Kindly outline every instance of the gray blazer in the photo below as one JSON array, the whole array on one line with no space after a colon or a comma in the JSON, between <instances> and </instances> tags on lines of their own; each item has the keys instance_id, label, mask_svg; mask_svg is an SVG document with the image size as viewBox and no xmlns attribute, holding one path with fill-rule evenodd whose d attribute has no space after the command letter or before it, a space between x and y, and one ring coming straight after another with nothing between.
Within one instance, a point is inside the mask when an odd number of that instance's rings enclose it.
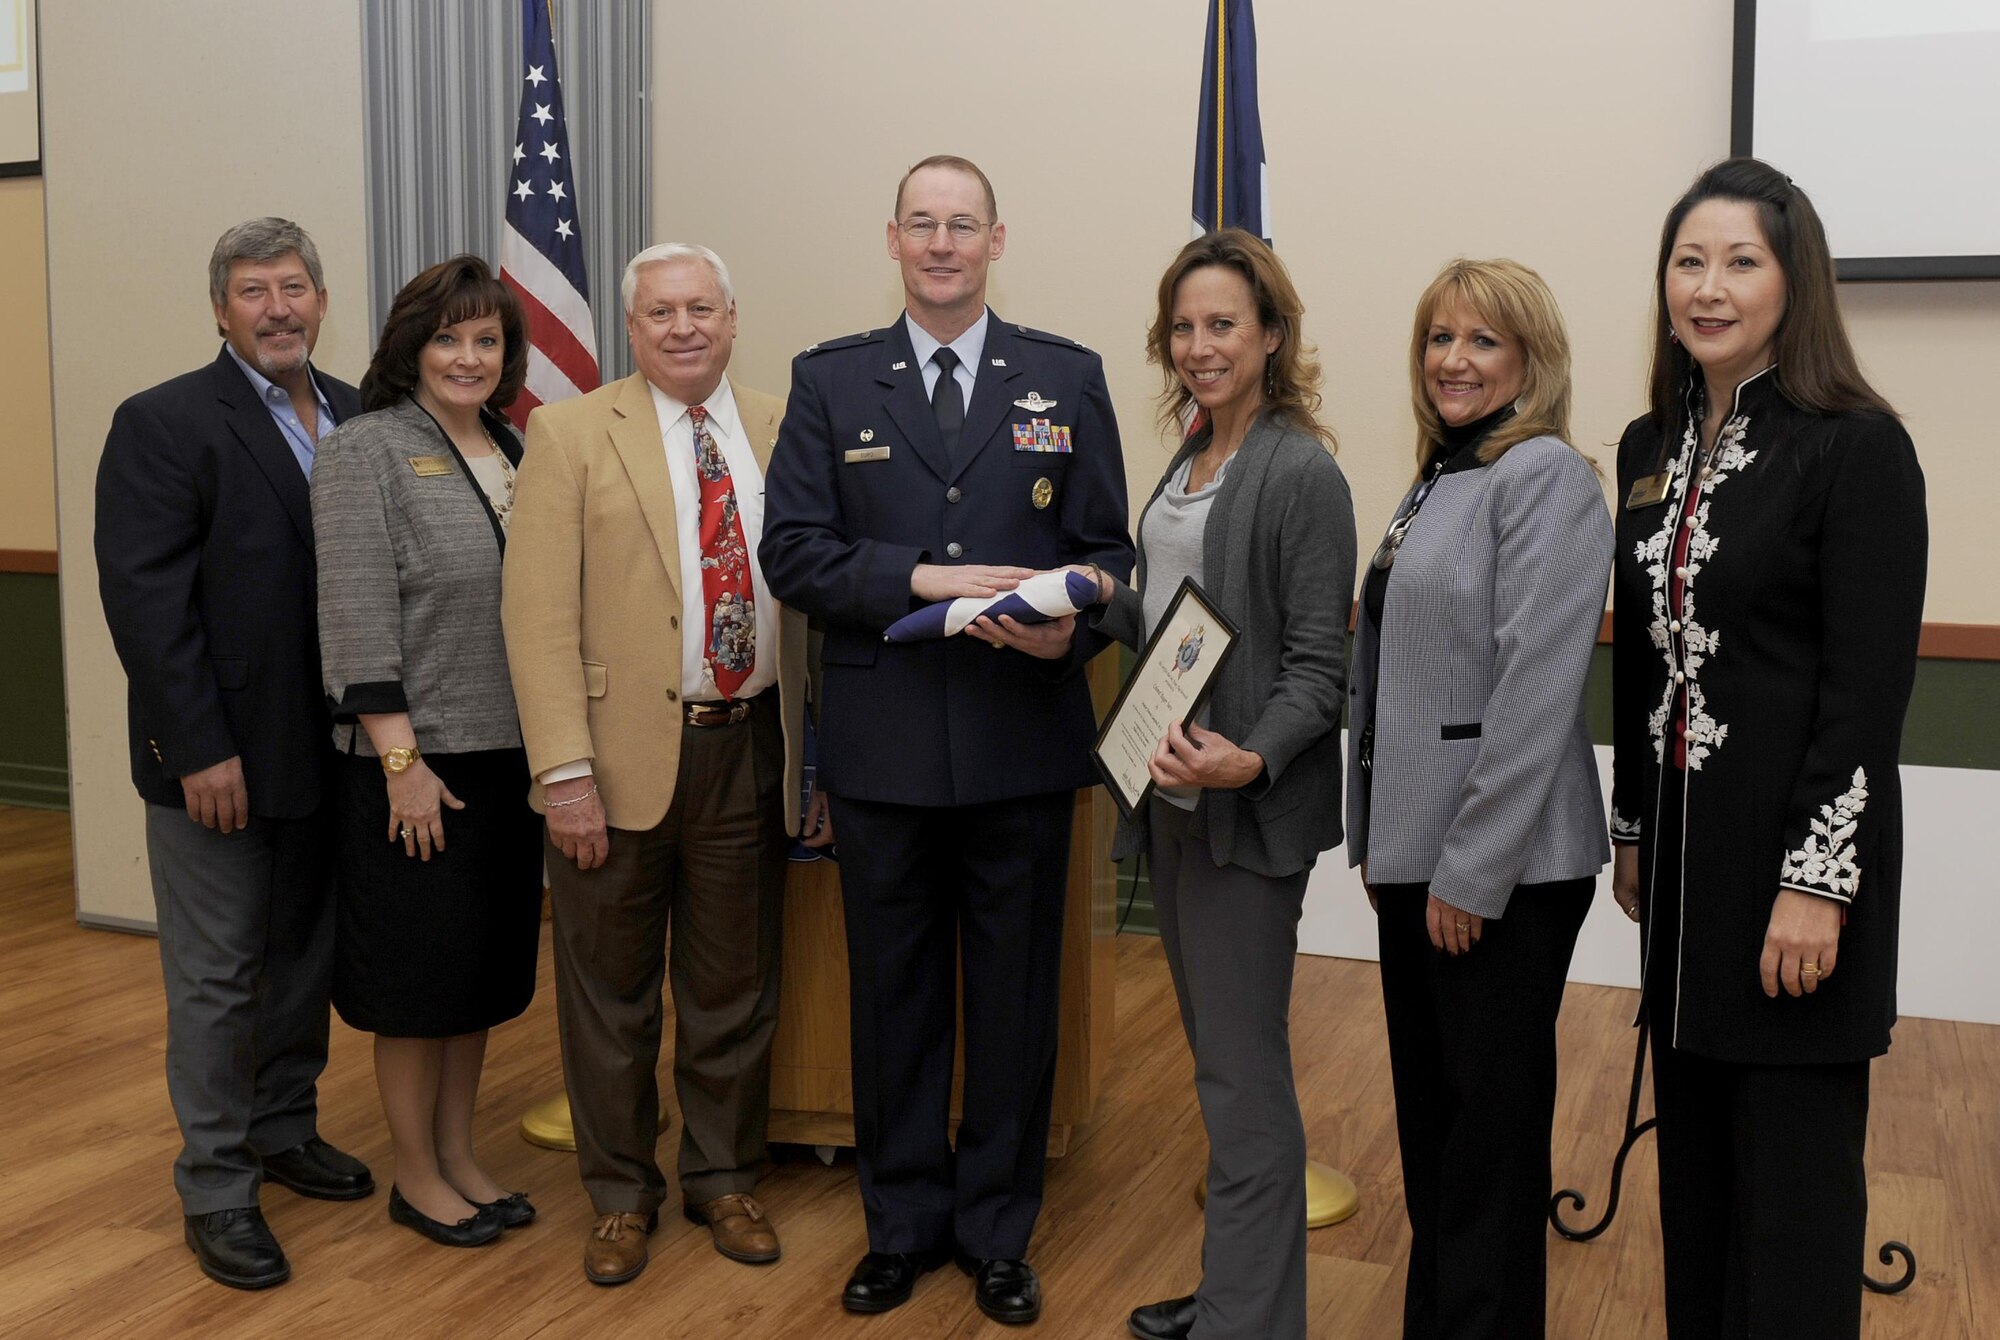
<instances>
[{"instance_id":1,"label":"gray blazer","mask_svg":"<svg viewBox=\"0 0 2000 1340\"><path fill-rule=\"evenodd\" d=\"M1310 868L1319 853L1341 843L1339 726L1346 671L1346 623L1353 592L1356 541L1351 497L1343 473L1320 440L1267 415L1253 424L1210 506L1203 535L1203 587L1239 629L1239 640L1208 701L1210 729L1265 759L1265 775L1241 790L1204 790L1194 813L1194 830L1211 844L1216 861L1277 878ZM1100 629L1136 649L1147 637L1140 594L1116 582L1112 602L1092 616ZM1114 859L1145 850L1148 829L1143 808L1132 820L1121 820L1114 841ZM1149 510L1178 466L1208 440L1204 434L1181 447L1147 504ZM1142 586L1147 573L1142 539L1135 574Z\"/></svg>"},{"instance_id":2,"label":"gray blazer","mask_svg":"<svg viewBox=\"0 0 2000 1340\"><path fill-rule=\"evenodd\" d=\"M365 731L353 724L357 715L408 711L421 751L441 754L519 747L522 743L502 635L500 608L503 535L484 495L443 431L423 408L408 400L349 420L320 442L310 485L318 564L319 628L325 688L336 719L335 746L369 756L375 752ZM504 452L518 464L520 445L511 428L489 416L487 425Z\"/></svg>"},{"instance_id":3,"label":"gray blazer","mask_svg":"<svg viewBox=\"0 0 2000 1340\"><path fill-rule=\"evenodd\" d=\"M1428 883L1434 896L1472 914L1501 918L1516 885L1591 876L1610 859L1603 804L1585 710L1585 682L1603 611L1614 540L1597 475L1583 457L1556 437L1542 436L1516 444L1490 465L1441 476L1406 536L1389 578L1379 636L1364 613L1358 621L1349 727L1349 759L1354 778L1347 800L1350 864L1368 863L1371 883ZM1373 720L1373 771L1359 772L1359 742Z\"/></svg>"}]
</instances>

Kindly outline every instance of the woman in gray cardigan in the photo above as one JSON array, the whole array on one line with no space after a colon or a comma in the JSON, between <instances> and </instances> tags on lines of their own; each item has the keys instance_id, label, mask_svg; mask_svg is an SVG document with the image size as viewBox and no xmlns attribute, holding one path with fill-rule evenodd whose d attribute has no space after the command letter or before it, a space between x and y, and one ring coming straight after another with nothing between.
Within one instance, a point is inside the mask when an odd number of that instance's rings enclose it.
<instances>
[{"instance_id":1,"label":"woman in gray cardigan","mask_svg":"<svg viewBox=\"0 0 2000 1340\"><path fill-rule=\"evenodd\" d=\"M1568 445L1569 355L1561 315L1539 275L1509 260L1450 264L1419 299L1410 355L1419 477L1399 506L1363 582L1350 721L1349 849L1375 908L1411 1246L1404 1337L1536 1337L1544 1333L1544 1252L1556 1070L1555 1025L1571 954L1609 845L1585 708L1585 680L1602 615L1612 554L1611 523L1593 464Z\"/></svg>"},{"instance_id":2,"label":"woman in gray cardigan","mask_svg":"<svg viewBox=\"0 0 2000 1340\"><path fill-rule=\"evenodd\" d=\"M1293 1082L1288 1020L1298 923L1309 871L1319 853L1341 842L1339 725L1345 676L1345 628L1356 559L1351 498L1328 431L1317 422L1319 366L1301 337L1301 302L1276 254L1250 233L1230 228L1187 244L1163 276L1148 352L1166 376L1163 423L1196 422L1140 518L1137 590L1101 573L1097 626L1132 647L1142 646L1183 579L1193 576L1241 632L1200 719L1160 740L1150 765L1156 790L1117 834L1114 856L1147 853L1161 933L1196 1069L1196 1088L1210 1144L1202 1281L1195 1294L1137 1308L1129 1327L1140 1338L1298 1340L1306 1334L1305 1137Z\"/></svg>"},{"instance_id":3,"label":"woman in gray cardigan","mask_svg":"<svg viewBox=\"0 0 2000 1340\"><path fill-rule=\"evenodd\" d=\"M342 758L335 791L337 872L334 1006L349 1025L375 1034L375 1070L395 1156L390 1218L448 1246L477 1246L534 1217L531 1202L496 1185L474 1158L470 1129L489 1028L526 1010L535 986L541 900L540 822L527 805L529 779L503 645L499 609L502 559L520 443L496 409L512 402L524 379L527 347L519 303L477 257L459 256L421 272L396 296L361 391L366 412L340 426L319 447L312 480L323 672Z\"/></svg>"}]
</instances>

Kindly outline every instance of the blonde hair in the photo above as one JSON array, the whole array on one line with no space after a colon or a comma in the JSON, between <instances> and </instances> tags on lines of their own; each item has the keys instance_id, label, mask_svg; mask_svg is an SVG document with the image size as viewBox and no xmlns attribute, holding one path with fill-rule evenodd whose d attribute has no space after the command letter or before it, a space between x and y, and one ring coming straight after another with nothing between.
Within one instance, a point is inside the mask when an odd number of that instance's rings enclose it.
<instances>
[{"instance_id":1,"label":"blonde hair","mask_svg":"<svg viewBox=\"0 0 2000 1340\"><path fill-rule=\"evenodd\" d=\"M1412 406L1417 427L1416 468L1421 474L1444 435L1445 425L1429 395L1424 364L1430 328L1442 310L1458 304L1522 347L1524 380L1513 417L1493 430L1479 447L1478 458L1490 464L1517 443L1539 436L1553 436L1569 444L1572 395L1569 344L1562 316L1551 291L1536 271L1510 259L1474 260L1459 258L1447 264L1418 299L1410 347Z\"/></svg>"}]
</instances>

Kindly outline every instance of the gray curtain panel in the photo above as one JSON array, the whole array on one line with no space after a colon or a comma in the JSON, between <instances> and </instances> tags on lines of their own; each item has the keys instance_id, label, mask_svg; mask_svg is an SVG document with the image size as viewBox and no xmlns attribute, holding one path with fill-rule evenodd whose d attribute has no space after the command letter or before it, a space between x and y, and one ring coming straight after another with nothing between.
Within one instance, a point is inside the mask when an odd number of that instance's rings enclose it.
<instances>
[{"instance_id":1,"label":"gray curtain panel","mask_svg":"<svg viewBox=\"0 0 2000 1340\"><path fill-rule=\"evenodd\" d=\"M397 289L421 268L459 252L478 253L497 268L520 85L520 5L492 0L362 0L362 29L365 93L371 330L378 330ZM616 292L624 261L647 243L650 184L650 4L645 0L571 0L555 5L555 36L600 362L605 381L628 374L632 367Z\"/></svg>"}]
</instances>

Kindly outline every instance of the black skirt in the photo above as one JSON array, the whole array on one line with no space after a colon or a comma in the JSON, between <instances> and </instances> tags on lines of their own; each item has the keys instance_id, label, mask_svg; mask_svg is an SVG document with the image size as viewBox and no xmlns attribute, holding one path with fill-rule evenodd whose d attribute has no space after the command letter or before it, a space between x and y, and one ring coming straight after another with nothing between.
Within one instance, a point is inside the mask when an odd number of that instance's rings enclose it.
<instances>
[{"instance_id":1,"label":"black skirt","mask_svg":"<svg viewBox=\"0 0 2000 1340\"><path fill-rule=\"evenodd\" d=\"M388 840L389 814L384 775L377 758L342 756L336 789L337 933L332 1003L343 1020L358 1030L391 1036L448 1037L488 1028L524 1013L534 994L541 916L541 820L526 804L530 778L523 749L423 757L465 809L443 809L446 847L427 862L405 854L402 842Z\"/></svg>"}]
</instances>

